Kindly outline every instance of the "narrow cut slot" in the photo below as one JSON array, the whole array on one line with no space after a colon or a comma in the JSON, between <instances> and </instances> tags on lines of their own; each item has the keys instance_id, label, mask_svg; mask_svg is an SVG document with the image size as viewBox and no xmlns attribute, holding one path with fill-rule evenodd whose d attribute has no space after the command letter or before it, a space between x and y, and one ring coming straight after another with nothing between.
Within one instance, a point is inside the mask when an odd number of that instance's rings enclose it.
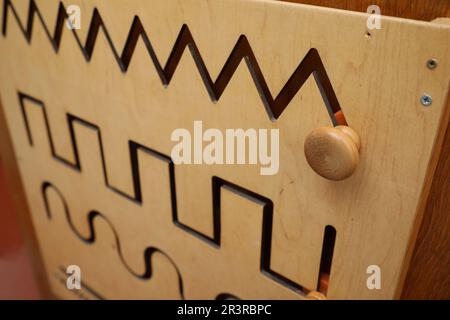
<instances>
[{"instance_id":1,"label":"narrow cut slot","mask_svg":"<svg viewBox=\"0 0 450 320\"><path fill-rule=\"evenodd\" d=\"M343 110L340 110L334 113L334 117L336 125L347 126L348 126L348 124L345 117L343 112L341 111Z\"/></svg>"},{"instance_id":2,"label":"narrow cut slot","mask_svg":"<svg viewBox=\"0 0 450 320\"><path fill-rule=\"evenodd\" d=\"M326 295L328 290L329 280L332 264L334 250L336 237L336 229L330 225L326 225L324 232L323 244L321 258L319 273L317 288L317 292L318 291Z\"/></svg>"}]
</instances>

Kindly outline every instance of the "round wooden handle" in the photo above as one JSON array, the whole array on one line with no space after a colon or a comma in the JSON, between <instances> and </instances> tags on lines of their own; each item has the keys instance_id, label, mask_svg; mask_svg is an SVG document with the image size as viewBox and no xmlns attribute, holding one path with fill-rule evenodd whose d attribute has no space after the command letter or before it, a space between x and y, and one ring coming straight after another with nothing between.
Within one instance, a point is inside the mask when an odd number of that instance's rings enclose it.
<instances>
[{"instance_id":1,"label":"round wooden handle","mask_svg":"<svg viewBox=\"0 0 450 320\"><path fill-rule=\"evenodd\" d=\"M306 300L327 300L327 299L325 295L317 291L312 291L308 293L306 297Z\"/></svg>"},{"instance_id":2,"label":"round wooden handle","mask_svg":"<svg viewBox=\"0 0 450 320\"><path fill-rule=\"evenodd\" d=\"M304 146L304 150L307 161L313 170L318 174L324 178L337 181L345 179L352 175L356 168L359 162L359 157L360 139L357 133L349 127L345 126L339 126L335 127L321 127L313 130L306 138Z\"/></svg>"}]
</instances>

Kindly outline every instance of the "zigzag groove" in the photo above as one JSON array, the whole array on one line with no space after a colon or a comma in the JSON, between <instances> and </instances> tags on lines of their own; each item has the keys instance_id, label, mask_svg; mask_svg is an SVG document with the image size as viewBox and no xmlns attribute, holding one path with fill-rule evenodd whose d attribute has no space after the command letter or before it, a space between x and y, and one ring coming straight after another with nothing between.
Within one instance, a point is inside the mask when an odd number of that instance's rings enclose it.
<instances>
[{"instance_id":1,"label":"zigzag groove","mask_svg":"<svg viewBox=\"0 0 450 320\"><path fill-rule=\"evenodd\" d=\"M94 8L85 44L83 45L75 30L71 31L87 62L91 60L99 32L102 31L122 72L127 72L139 39L142 39L163 85L168 86L185 51L188 47L211 99L214 102L219 100L241 62L245 60L259 94L269 116L273 120L277 120L312 73L320 91L331 120L334 125L346 125L346 121L342 112L337 98L318 51L314 48L310 49L286 83L274 99L272 95L249 42L245 35L240 36L217 78L213 81L190 31L187 25L183 25L164 68L155 53L154 49L139 17L135 16L128 35L123 51L120 55L113 43L108 31L98 10ZM57 20L54 32L52 36L34 0L30 0L27 24L25 28L22 23L11 0L4 0L4 11L2 28L3 36L7 34L8 14L11 10L27 42L31 43L34 19L37 16L44 30L56 53L58 53L60 47L65 21L68 17L64 5L60 2L57 15Z\"/></svg>"},{"instance_id":2,"label":"zigzag groove","mask_svg":"<svg viewBox=\"0 0 450 320\"><path fill-rule=\"evenodd\" d=\"M19 102L29 143L33 146L33 140L25 105L25 99L41 108L43 115L52 156L58 161L81 173L81 166L74 126L75 122L97 132L105 184L109 189L123 197L140 205L142 204L142 196L140 176L138 151L142 151L147 155L155 157L168 164L170 184L172 212L172 218L174 225L216 248L220 248L221 242L221 189L226 188L246 198L263 205L263 215L260 262L260 271L273 280L301 294L308 292L306 288L271 269L272 230L274 209L271 200L252 191L215 176L212 177L213 209L213 237L204 234L181 222L178 218L177 200L174 165L170 157L157 151L129 139L129 150L134 191L134 195L130 195L109 184L108 179L100 129L95 125L71 114L67 114L67 120L73 152L75 156L75 163L71 162L58 155L55 150L50 126L47 115L45 105L42 101L18 91ZM319 286L322 273L330 274L335 241L336 231L333 226L326 226L324 232L324 242L322 250L321 265L319 272Z\"/></svg>"}]
</instances>

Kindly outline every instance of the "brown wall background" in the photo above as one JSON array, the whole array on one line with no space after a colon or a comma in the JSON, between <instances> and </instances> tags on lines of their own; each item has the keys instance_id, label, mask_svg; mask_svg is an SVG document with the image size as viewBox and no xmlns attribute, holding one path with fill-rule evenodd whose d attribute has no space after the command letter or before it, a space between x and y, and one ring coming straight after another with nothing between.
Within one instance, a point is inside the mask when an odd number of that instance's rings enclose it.
<instances>
[{"instance_id":1,"label":"brown wall background","mask_svg":"<svg viewBox=\"0 0 450 320\"><path fill-rule=\"evenodd\" d=\"M365 12L370 5L377 5L380 7L382 15L392 16L418 20L429 21L439 17L450 17L450 0L281 0L283 1L322 6L327 7L354 11Z\"/></svg>"}]
</instances>

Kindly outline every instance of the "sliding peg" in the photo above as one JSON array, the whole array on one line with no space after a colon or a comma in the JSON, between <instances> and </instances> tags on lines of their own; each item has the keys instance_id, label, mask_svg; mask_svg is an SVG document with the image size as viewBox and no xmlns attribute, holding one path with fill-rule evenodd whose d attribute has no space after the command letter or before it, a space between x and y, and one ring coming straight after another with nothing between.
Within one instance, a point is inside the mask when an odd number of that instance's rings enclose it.
<instances>
[{"instance_id":1,"label":"sliding peg","mask_svg":"<svg viewBox=\"0 0 450 320\"><path fill-rule=\"evenodd\" d=\"M326 296L322 293L317 291L312 291L308 293L306 297L306 300L327 300Z\"/></svg>"}]
</instances>

